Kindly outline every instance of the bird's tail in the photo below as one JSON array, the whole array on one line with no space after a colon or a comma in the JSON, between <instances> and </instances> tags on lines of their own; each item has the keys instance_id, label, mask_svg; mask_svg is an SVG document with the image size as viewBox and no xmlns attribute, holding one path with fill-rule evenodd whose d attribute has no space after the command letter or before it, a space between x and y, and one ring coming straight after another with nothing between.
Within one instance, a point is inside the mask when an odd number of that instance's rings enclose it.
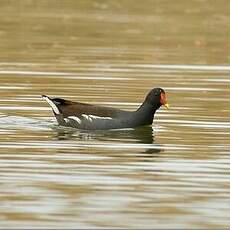
<instances>
[{"instance_id":1,"label":"bird's tail","mask_svg":"<svg viewBox=\"0 0 230 230\"><path fill-rule=\"evenodd\" d=\"M58 102L57 100L57 103L55 99L52 99L45 95L42 95L42 98L46 100L49 105L50 105L52 109L55 114L60 114L60 112L58 106L57 107Z\"/></svg>"}]
</instances>

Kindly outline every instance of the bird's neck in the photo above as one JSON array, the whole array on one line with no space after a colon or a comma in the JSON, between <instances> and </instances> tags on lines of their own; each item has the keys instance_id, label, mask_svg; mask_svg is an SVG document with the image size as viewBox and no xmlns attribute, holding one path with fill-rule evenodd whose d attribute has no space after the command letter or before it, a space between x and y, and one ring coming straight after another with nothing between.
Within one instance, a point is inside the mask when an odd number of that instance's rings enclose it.
<instances>
[{"instance_id":1,"label":"bird's neck","mask_svg":"<svg viewBox=\"0 0 230 230\"><path fill-rule=\"evenodd\" d=\"M154 116L155 113L157 109L159 109L160 106L154 106L145 101L137 110L136 112L135 112L138 117L140 118L140 122L145 125L152 124Z\"/></svg>"}]
</instances>

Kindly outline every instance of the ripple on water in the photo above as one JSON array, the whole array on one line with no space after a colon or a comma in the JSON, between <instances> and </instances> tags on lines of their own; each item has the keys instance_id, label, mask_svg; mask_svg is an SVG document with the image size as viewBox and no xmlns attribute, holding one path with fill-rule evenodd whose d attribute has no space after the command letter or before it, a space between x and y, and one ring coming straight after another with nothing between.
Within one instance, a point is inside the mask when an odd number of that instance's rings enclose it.
<instances>
[{"instance_id":1,"label":"ripple on water","mask_svg":"<svg viewBox=\"0 0 230 230\"><path fill-rule=\"evenodd\" d=\"M125 220L123 227L151 226L178 227L197 226L227 226L229 209L227 205L229 198L228 190L229 172L228 166L230 162L229 151L229 112L225 105L229 97L227 88L229 67L215 66L162 65L140 64L123 64L116 62L109 65L84 63L79 65L78 72L67 69L69 65L62 64L63 71L51 71L49 65L41 63L37 65L17 64L14 69L0 72L1 76L6 75L16 82L16 88L6 88L11 85L2 85L4 89L14 90L15 95L10 98L6 94L1 102L0 132L1 178L3 182L1 200L2 206L0 210L4 218L4 223L9 226L7 219L12 219L16 224L17 218L13 215L20 215L23 223L41 223L48 222L55 227L67 222L71 226L98 226L102 226L106 221L102 214L106 213L111 222L107 226L117 226L121 219ZM166 90L171 107L168 111L161 109L155 116L153 127L146 127L140 130L82 131L58 126L49 108L40 98L40 94L44 93L44 85L49 86L45 91L51 95L62 96L69 99L133 110L138 107L147 91L153 86L161 86ZM21 87L29 88L31 93L20 91ZM172 220L168 225L159 220ZM25 78L30 84L23 84ZM217 74L222 76L220 81ZM215 221L217 215L219 221ZM39 70L42 65L43 71Z\"/></svg>"}]
</instances>

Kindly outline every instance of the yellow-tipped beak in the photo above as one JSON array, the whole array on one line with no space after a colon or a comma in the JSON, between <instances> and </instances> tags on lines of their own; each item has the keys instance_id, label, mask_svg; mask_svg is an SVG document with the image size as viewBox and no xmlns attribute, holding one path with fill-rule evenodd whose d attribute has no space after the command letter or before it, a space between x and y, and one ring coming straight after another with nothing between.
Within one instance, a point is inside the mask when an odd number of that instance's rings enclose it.
<instances>
[{"instance_id":1,"label":"yellow-tipped beak","mask_svg":"<svg viewBox=\"0 0 230 230\"><path fill-rule=\"evenodd\" d=\"M169 104L167 103L163 105L168 109L170 108Z\"/></svg>"}]
</instances>

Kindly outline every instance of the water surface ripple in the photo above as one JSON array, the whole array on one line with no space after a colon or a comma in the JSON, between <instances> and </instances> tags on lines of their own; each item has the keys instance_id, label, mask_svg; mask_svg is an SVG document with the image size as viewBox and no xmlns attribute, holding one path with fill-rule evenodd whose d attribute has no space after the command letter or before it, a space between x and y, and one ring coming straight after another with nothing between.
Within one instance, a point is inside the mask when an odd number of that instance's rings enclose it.
<instances>
[{"instance_id":1,"label":"water surface ripple","mask_svg":"<svg viewBox=\"0 0 230 230\"><path fill-rule=\"evenodd\" d=\"M49 1L33 4L29 1L11 4L2 4L0 36L0 127L0 221L3 228L27 227L50 228L112 228L221 229L230 227L230 154L230 122L229 118L230 74L228 41L229 29L229 13L224 4L192 1L185 4L174 1L159 2L151 1L145 6L141 2L121 1L89 1L82 3L78 1L65 1L50 5ZM52 96L129 110L135 110L140 104L149 90L159 86L165 89L170 105L170 109L161 108L157 113L152 127L103 131L82 131L58 126L50 109L40 95L45 94ZM147 7L154 3L154 7Z\"/></svg>"}]
</instances>

